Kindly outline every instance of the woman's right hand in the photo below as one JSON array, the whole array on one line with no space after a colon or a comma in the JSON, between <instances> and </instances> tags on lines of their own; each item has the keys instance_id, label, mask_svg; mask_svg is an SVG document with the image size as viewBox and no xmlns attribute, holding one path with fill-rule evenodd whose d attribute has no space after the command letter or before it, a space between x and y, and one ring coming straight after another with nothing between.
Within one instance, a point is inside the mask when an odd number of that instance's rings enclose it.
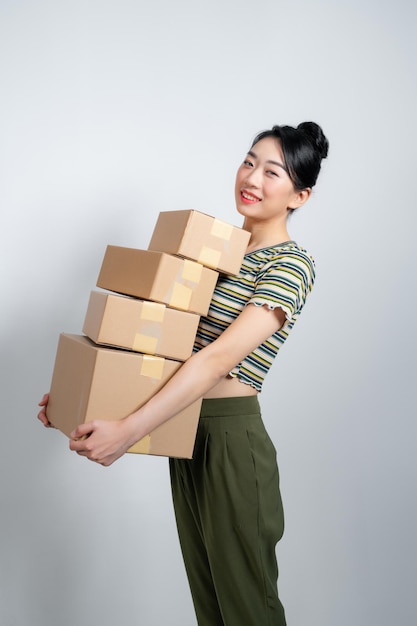
<instances>
[{"instance_id":1,"label":"woman's right hand","mask_svg":"<svg viewBox=\"0 0 417 626\"><path fill-rule=\"evenodd\" d=\"M50 422L48 418L47 417L46 412L49 399L49 393L46 393L38 404L38 406L42 407L37 416L44 426L48 428L55 428Z\"/></svg>"}]
</instances>

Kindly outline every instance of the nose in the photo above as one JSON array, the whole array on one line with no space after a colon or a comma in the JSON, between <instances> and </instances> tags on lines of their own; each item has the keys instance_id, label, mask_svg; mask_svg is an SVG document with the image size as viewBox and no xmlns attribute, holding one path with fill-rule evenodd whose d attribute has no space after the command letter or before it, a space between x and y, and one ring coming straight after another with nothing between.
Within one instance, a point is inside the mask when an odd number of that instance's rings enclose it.
<instances>
[{"instance_id":1,"label":"nose","mask_svg":"<svg viewBox=\"0 0 417 626\"><path fill-rule=\"evenodd\" d=\"M260 170L258 167L254 167L248 171L247 172L245 178L245 183L250 187L259 188L260 184L260 174L261 176Z\"/></svg>"}]
</instances>

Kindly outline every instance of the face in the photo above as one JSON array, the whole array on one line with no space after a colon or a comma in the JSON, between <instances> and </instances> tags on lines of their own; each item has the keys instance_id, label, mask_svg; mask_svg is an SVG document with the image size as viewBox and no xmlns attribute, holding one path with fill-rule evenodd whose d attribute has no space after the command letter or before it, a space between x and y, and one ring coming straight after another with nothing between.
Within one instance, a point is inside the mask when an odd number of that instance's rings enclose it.
<instances>
[{"instance_id":1,"label":"face","mask_svg":"<svg viewBox=\"0 0 417 626\"><path fill-rule=\"evenodd\" d=\"M271 137L266 137L254 145L248 153L237 173L235 188L235 199L238 212L248 219L264 221L275 220L286 220L290 208L297 208L307 200L310 190L296 191L286 168L282 150L278 139Z\"/></svg>"}]
</instances>

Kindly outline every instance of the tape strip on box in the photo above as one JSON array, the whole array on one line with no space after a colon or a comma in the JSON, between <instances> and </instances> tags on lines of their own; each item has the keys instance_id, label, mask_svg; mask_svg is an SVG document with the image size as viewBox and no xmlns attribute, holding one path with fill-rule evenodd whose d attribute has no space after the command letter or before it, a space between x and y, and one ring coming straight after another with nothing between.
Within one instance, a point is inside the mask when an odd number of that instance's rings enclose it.
<instances>
[{"instance_id":1,"label":"tape strip on box","mask_svg":"<svg viewBox=\"0 0 417 626\"><path fill-rule=\"evenodd\" d=\"M147 435L138 442L132 446L126 451L130 453L146 454L150 454L151 444L151 436Z\"/></svg>"},{"instance_id":2,"label":"tape strip on box","mask_svg":"<svg viewBox=\"0 0 417 626\"><path fill-rule=\"evenodd\" d=\"M196 262L186 259L183 261L182 276L181 274L182 279L187 280L194 283L199 284L201 278L203 267L202 265Z\"/></svg>"},{"instance_id":3,"label":"tape strip on box","mask_svg":"<svg viewBox=\"0 0 417 626\"><path fill-rule=\"evenodd\" d=\"M173 286L171 297L169 303L173 308L177 308L185 310L188 310L189 308L192 296L192 289L181 284L176 281Z\"/></svg>"},{"instance_id":4,"label":"tape strip on box","mask_svg":"<svg viewBox=\"0 0 417 626\"><path fill-rule=\"evenodd\" d=\"M225 240L230 240L233 230L233 225L227 223L215 218L212 225L211 230L211 235L212 235Z\"/></svg>"},{"instance_id":5,"label":"tape strip on box","mask_svg":"<svg viewBox=\"0 0 417 626\"><path fill-rule=\"evenodd\" d=\"M153 355L157 352L158 338L156 337L150 336L136 332L132 346L132 350L138 352L143 352L147 354Z\"/></svg>"},{"instance_id":6,"label":"tape strip on box","mask_svg":"<svg viewBox=\"0 0 417 626\"><path fill-rule=\"evenodd\" d=\"M166 306L163 304L150 301L143 301L141 308L140 318L144 320L159 322L159 323L163 322Z\"/></svg>"},{"instance_id":7,"label":"tape strip on box","mask_svg":"<svg viewBox=\"0 0 417 626\"><path fill-rule=\"evenodd\" d=\"M221 252L212 248L206 246L202 246L199 256L198 261L202 264L209 267L216 269L219 267L221 256Z\"/></svg>"},{"instance_id":8,"label":"tape strip on box","mask_svg":"<svg viewBox=\"0 0 417 626\"><path fill-rule=\"evenodd\" d=\"M161 357L159 357L144 355L143 357L141 369L140 373L141 375L160 380L162 378L165 360Z\"/></svg>"}]
</instances>

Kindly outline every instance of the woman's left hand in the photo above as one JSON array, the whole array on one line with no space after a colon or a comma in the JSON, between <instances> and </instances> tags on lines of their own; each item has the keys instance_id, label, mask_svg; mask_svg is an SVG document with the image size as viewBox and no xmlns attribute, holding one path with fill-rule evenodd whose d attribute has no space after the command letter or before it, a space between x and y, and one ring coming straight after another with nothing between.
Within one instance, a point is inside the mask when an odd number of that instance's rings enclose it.
<instances>
[{"instance_id":1,"label":"woman's left hand","mask_svg":"<svg viewBox=\"0 0 417 626\"><path fill-rule=\"evenodd\" d=\"M108 466L121 457L135 442L131 440L132 436L126 420L109 421L103 420L96 420L79 425L71 434L69 448L81 455L104 466Z\"/></svg>"},{"instance_id":2,"label":"woman's left hand","mask_svg":"<svg viewBox=\"0 0 417 626\"><path fill-rule=\"evenodd\" d=\"M48 428L55 428L48 419L46 411L47 411L47 407L49 399L49 393L45 393L42 399L41 400L38 404L41 408L37 416L44 426Z\"/></svg>"}]
</instances>

